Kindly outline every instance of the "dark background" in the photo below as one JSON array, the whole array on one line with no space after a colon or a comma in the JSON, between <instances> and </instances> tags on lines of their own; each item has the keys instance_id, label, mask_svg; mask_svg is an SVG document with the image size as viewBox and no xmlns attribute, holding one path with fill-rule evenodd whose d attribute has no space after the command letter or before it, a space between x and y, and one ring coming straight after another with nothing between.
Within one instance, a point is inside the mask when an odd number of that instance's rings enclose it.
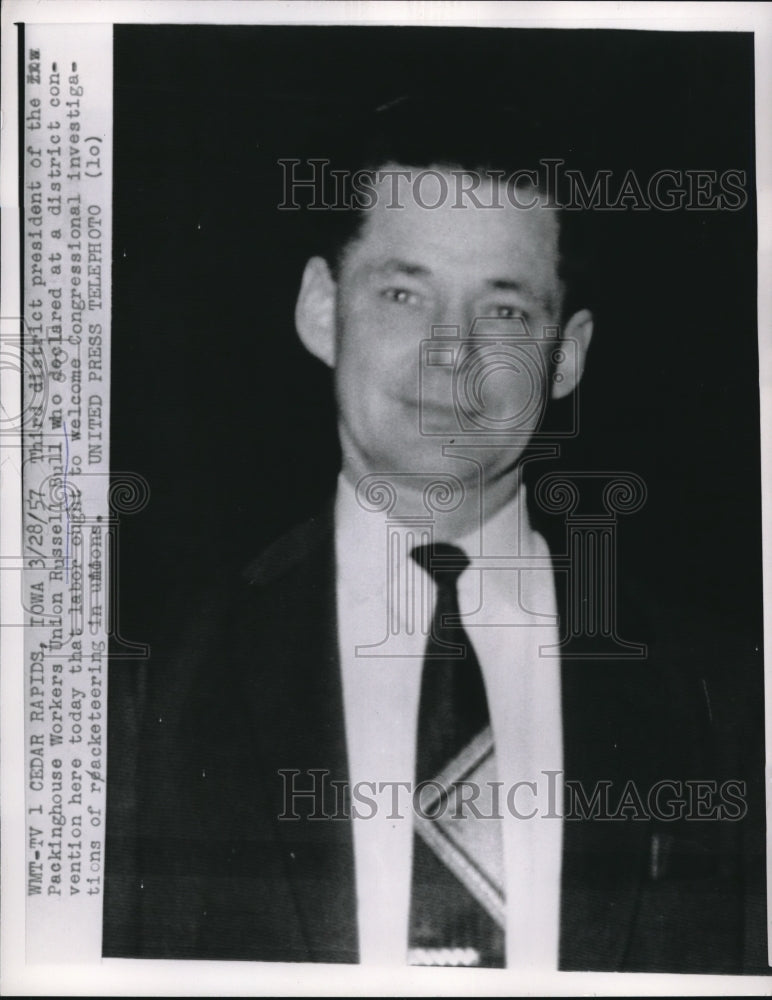
<instances>
[{"instance_id":1,"label":"dark background","mask_svg":"<svg viewBox=\"0 0 772 1000\"><path fill-rule=\"evenodd\" d=\"M307 217L275 210L281 196L278 158L328 153L323 136L361 111L411 92L503 100L554 125L555 146L544 153L570 161L580 144L619 179L632 167L645 178L658 169L745 169L750 199L743 211L620 212L599 215L597 324L582 390L580 438L563 444L560 468L634 471L648 484L644 509L619 522L619 574L641 580L658 602L684 616L694 645L707 648L705 669L717 682L725 730L739 742L762 720L761 561L752 36L748 34L392 28L131 26L115 28L115 136L111 463L113 470L140 472L150 484L150 503L120 522L119 626L125 639L151 644L150 672L187 626L196 592L222 572L244 566L281 530L317 509L334 487L338 461L329 373L296 343L292 316L299 279L311 243ZM111 702L147 674L137 661L113 660ZM111 789L117 788L125 761L112 754ZM112 801L112 822L120 821L121 802Z\"/></svg>"},{"instance_id":2,"label":"dark background","mask_svg":"<svg viewBox=\"0 0 772 1000\"><path fill-rule=\"evenodd\" d=\"M292 314L302 267L309 253L308 214L276 211L281 195L278 158L325 153L325 130L344 127L348 116L408 92L452 93L463 84L466 96L503 99L555 124L553 154L571 164L577 140L618 180L632 166L645 178L659 168L747 170L751 198L743 211L598 212L598 285L596 334L581 392L581 438L563 444L561 468L626 469L641 474L650 490L646 508L621 523L620 556L659 587L689 587L705 601L745 618L743 634L752 635L747 606L735 607L740 580L758 595L760 535L752 36L744 34L385 28L182 27L116 27L112 468L142 473L150 485L149 507L121 523L121 624L125 637L148 642L169 624L170 607L210 575L214 566L241 566L284 528L316 509L333 487L337 462L329 375L296 342Z\"/></svg>"},{"instance_id":3,"label":"dark background","mask_svg":"<svg viewBox=\"0 0 772 1000\"><path fill-rule=\"evenodd\" d=\"M743 211L598 212L596 332L582 389L579 439L563 442L560 469L633 470L646 481L649 496L644 509L620 522L620 575L633 571L664 603L691 604L735 636L738 654L756 655L760 640L760 502L752 38L751 34L405 28L133 26L115 29L115 200L114 207L112 469L142 473L150 485L150 503L143 512L124 517L120 530L120 627L125 638L157 646L183 629L193 595L220 569L239 569L286 527L316 510L333 488L338 461L329 373L298 346L292 313L302 267L311 250L311 212L281 212L280 157L330 155L330 136L363 111L409 92L503 102L533 114L555 138L551 156L612 170L617 182L632 167L645 179L658 169L746 170L750 197Z\"/></svg>"},{"instance_id":4,"label":"dark background","mask_svg":"<svg viewBox=\"0 0 772 1000\"><path fill-rule=\"evenodd\" d=\"M177 610L218 565L241 567L281 530L316 509L334 486L337 459L329 375L297 343L292 316L299 279L309 248L308 213L279 212L281 156L325 154L324 135L360 111L403 94L425 91L505 100L555 124L555 147L544 152L571 162L578 140L618 179L632 166L645 178L658 169L745 169L752 198L742 211L599 212L597 324L581 396L581 438L563 444L560 468L631 470L645 478L650 496L643 510L620 523L621 572L633 561L637 573L678 600L682 590L740 623L738 641L759 644L760 517L752 36L744 34L386 28L116 27L112 468L142 473L150 485L150 504L120 524L120 624L126 639L150 642L174 625Z\"/></svg>"}]
</instances>

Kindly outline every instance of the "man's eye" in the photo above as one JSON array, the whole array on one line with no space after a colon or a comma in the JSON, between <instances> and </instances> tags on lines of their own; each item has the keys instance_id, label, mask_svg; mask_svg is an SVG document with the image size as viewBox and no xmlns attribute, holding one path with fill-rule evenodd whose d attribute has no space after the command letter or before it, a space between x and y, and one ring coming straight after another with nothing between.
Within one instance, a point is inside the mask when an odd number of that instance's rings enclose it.
<instances>
[{"instance_id":1,"label":"man's eye","mask_svg":"<svg viewBox=\"0 0 772 1000\"><path fill-rule=\"evenodd\" d=\"M417 305L419 301L419 297L418 293L404 288L387 288L380 293L388 300L395 303L405 305Z\"/></svg>"},{"instance_id":2,"label":"man's eye","mask_svg":"<svg viewBox=\"0 0 772 1000\"><path fill-rule=\"evenodd\" d=\"M521 307L510 305L498 305L493 307L492 312L494 317L503 319L524 318L525 314Z\"/></svg>"}]
</instances>

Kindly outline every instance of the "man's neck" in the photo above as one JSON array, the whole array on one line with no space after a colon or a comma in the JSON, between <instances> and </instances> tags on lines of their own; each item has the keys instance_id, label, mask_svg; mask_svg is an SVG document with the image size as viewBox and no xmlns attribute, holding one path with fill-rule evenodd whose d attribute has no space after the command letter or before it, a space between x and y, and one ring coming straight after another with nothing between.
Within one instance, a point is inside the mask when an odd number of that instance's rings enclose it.
<instances>
[{"instance_id":1,"label":"man's neck","mask_svg":"<svg viewBox=\"0 0 772 1000\"><path fill-rule=\"evenodd\" d=\"M467 479L463 480L454 473L459 471L450 464L447 473L419 475L360 474L345 465L341 474L364 509L372 510L375 506L402 520L432 518L435 539L453 542L480 532L485 523L491 520L505 507L524 500L520 471L517 467L496 479L483 482ZM521 516L528 517L524 509Z\"/></svg>"}]
</instances>

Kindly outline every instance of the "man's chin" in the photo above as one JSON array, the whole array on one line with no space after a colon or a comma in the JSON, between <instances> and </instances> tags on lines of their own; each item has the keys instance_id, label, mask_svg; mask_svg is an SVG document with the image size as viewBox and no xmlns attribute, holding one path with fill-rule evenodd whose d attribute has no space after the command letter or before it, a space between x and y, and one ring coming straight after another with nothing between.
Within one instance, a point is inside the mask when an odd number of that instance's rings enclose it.
<instances>
[{"instance_id":1,"label":"man's chin","mask_svg":"<svg viewBox=\"0 0 772 1000\"><path fill-rule=\"evenodd\" d=\"M440 480L444 477L452 477L466 484L477 482L479 471L476 461L464 458L454 453L464 442L463 437L452 434L446 436L405 440L400 443L401 447L398 453L385 453L373 458L370 468L385 478L391 476L406 483L412 480L419 489L430 482Z\"/></svg>"}]
</instances>

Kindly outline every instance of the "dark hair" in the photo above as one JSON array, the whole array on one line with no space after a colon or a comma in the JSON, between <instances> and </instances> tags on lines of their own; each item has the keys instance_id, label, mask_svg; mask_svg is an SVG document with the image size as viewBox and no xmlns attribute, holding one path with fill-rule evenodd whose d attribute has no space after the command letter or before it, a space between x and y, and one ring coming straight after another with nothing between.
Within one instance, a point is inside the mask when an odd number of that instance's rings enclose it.
<instances>
[{"instance_id":1,"label":"dark hair","mask_svg":"<svg viewBox=\"0 0 772 1000\"><path fill-rule=\"evenodd\" d=\"M462 100L438 100L406 96L344 123L345 134L338 139L328 135L324 146L334 146L334 155L322 157L330 162L324 176L326 187L325 204L333 206L332 210L307 214L316 218L315 252L326 258L335 276L346 248L360 231L367 213L350 191L342 197L342 181L365 171L375 172L390 163L419 168L441 167L510 178L528 171L539 179L535 189L558 209L560 224L558 274L565 287L563 314L565 318L578 309L592 304L593 247L590 211L564 208L562 171L555 167L557 160L573 166L579 161L575 145L569 138L561 150L556 147L556 138L547 139L548 125L541 119L489 101L473 105Z\"/></svg>"}]
</instances>

